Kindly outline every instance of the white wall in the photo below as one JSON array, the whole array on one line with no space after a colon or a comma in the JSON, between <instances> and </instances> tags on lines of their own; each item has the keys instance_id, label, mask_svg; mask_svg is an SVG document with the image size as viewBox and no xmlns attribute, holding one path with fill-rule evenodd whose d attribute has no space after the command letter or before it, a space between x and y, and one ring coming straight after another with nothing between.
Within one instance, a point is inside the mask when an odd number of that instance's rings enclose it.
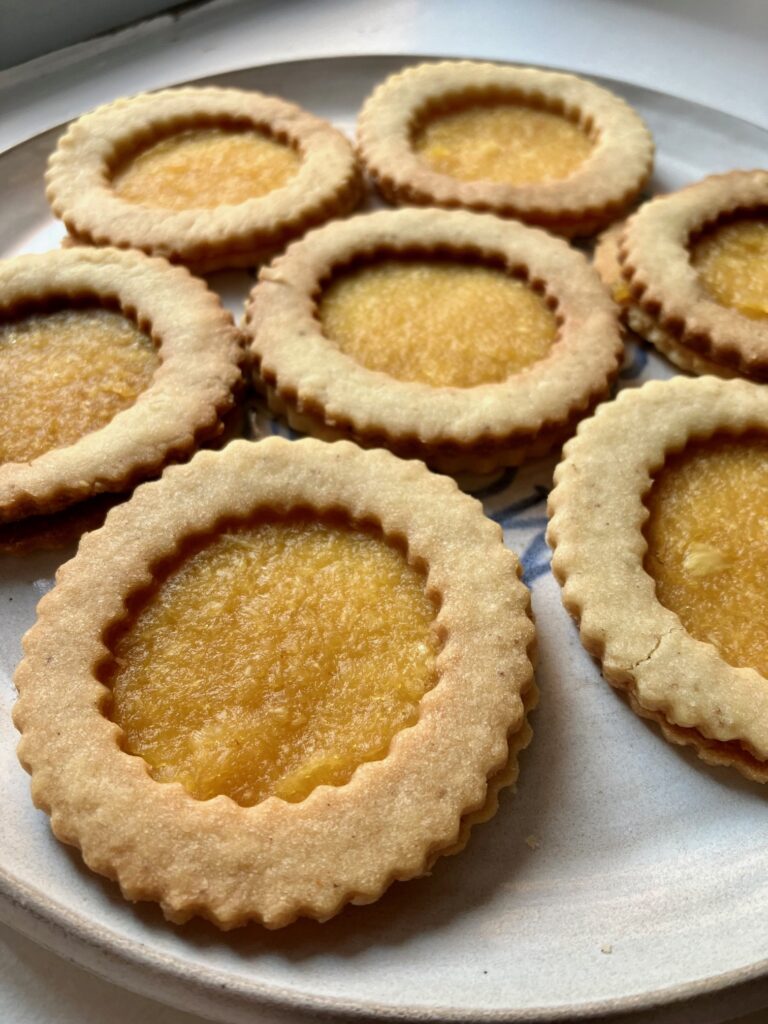
<instances>
[{"instance_id":1,"label":"white wall","mask_svg":"<svg viewBox=\"0 0 768 1024\"><path fill-rule=\"evenodd\" d=\"M7 68L35 57L143 18L179 4L179 0L0 0L0 68Z\"/></svg>"}]
</instances>

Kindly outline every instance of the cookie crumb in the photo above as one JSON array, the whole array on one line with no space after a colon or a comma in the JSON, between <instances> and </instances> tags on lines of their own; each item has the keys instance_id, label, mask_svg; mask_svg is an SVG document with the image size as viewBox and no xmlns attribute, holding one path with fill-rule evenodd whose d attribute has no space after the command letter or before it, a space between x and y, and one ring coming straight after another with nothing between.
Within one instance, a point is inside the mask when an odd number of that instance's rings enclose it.
<instances>
[{"instance_id":1,"label":"cookie crumb","mask_svg":"<svg viewBox=\"0 0 768 1024\"><path fill-rule=\"evenodd\" d=\"M536 835L532 834L526 837L525 841L529 848L533 850L540 848L541 843L540 839Z\"/></svg>"},{"instance_id":2,"label":"cookie crumb","mask_svg":"<svg viewBox=\"0 0 768 1024\"><path fill-rule=\"evenodd\" d=\"M610 944L603 944L601 947L601 952L605 954L611 954L613 951L613 946Z\"/></svg>"}]
</instances>

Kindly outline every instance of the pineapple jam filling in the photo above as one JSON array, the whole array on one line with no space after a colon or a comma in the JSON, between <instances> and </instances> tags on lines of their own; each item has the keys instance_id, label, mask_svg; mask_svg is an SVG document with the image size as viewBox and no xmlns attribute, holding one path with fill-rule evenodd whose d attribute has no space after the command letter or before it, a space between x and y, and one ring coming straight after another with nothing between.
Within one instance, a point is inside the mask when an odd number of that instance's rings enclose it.
<instances>
[{"instance_id":1,"label":"pineapple jam filling","mask_svg":"<svg viewBox=\"0 0 768 1024\"><path fill-rule=\"evenodd\" d=\"M701 235L691 247L691 262L706 290L721 305L735 309L746 316L756 319L768 317L768 218L742 217L713 227Z\"/></svg>"},{"instance_id":2,"label":"pineapple jam filling","mask_svg":"<svg viewBox=\"0 0 768 1024\"><path fill-rule=\"evenodd\" d=\"M198 128L178 133L157 142L135 156L115 174L112 184L118 196L130 202L177 211L240 203L266 194L285 185L300 168L300 156L291 147L257 130L229 130L218 128Z\"/></svg>"},{"instance_id":3,"label":"pineapple jam filling","mask_svg":"<svg viewBox=\"0 0 768 1024\"><path fill-rule=\"evenodd\" d=\"M594 145L588 134L574 122L561 115L511 102L500 102L473 106L432 116L417 129L413 142L413 149L433 170L463 181L483 180L515 186L568 178L589 156Z\"/></svg>"},{"instance_id":4,"label":"pineapple jam filling","mask_svg":"<svg viewBox=\"0 0 768 1024\"><path fill-rule=\"evenodd\" d=\"M151 382L160 360L152 340L124 315L99 308L92 308L33 315L0 324L0 463L29 461L51 450L72 444L87 434L108 424L117 413L131 406Z\"/></svg>"},{"instance_id":5,"label":"pineapple jam filling","mask_svg":"<svg viewBox=\"0 0 768 1024\"><path fill-rule=\"evenodd\" d=\"M433 386L469 387L502 381L546 356L557 336L557 320L543 298L522 281L497 268L445 260L388 260L341 272L323 289L317 308L324 335L337 344L341 350L368 369L379 371L403 381L417 381Z\"/></svg>"},{"instance_id":6,"label":"pineapple jam filling","mask_svg":"<svg viewBox=\"0 0 768 1024\"><path fill-rule=\"evenodd\" d=\"M765 511L768 504L768 439L749 439L738 441L723 439L693 445L668 460L656 477L648 499L650 518L645 530L648 547L645 568L655 580L659 601L678 615L685 629L696 639L713 644L727 662L736 667L752 667L768 678L768 519Z\"/></svg>"},{"instance_id":7,"label":"pineapple jam filling","mask_svg":"<svg viewBox=\"0 0 768 1024\"><path fill-rule=\"evenodd\" d=\"M417 722L421 697L436 681L435 609L425 592L425 578L378 534L317 521L271 521L222 533L184 561L165 580L114 647L111 719L124 730L123 750L143 757L156 781L181 783L194 797L204 800L223 793L246 807L273 795L291 802L302 801L317 785L344 785L361 763L385 758L395 733Z\"/></svg>"}]
</instances>

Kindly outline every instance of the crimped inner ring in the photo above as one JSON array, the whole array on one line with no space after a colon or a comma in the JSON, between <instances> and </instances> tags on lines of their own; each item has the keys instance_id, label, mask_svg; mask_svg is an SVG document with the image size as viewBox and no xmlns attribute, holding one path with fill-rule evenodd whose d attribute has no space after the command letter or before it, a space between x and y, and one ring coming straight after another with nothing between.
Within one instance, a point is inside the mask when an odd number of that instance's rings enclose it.
<instances>
[{"instance_id":1,"label":"crimped inner ring","mask_svg":"<svg viewBox=\"0 0 768 1024\"><path fill-rule=\"evenodd\" d=\"M468 89L449 91L427 98L422 105L414 108L409 125L411 139L431 119L442 114L456 112L479 107L490 107L498 105L508 105L557 115L579 128L595 143L599 137L594 124L594 119L579 106L568 106L562 98L499 88L490 88L484 91L476 91Z\"/></svg>"},{"instance_id":2,"label":"crimped inner ring","mask_svg":"<svg viewBox=\"0 0 768 1024\"><path fill-rule=\"evenodd\" d=\"M375 539L387 548L397 553L401 561L418 575L421 591L431 610L431 619L427 630L435 637L430 642L431 659L439 654L444 631L439 622L439 605L437 593L428 594L422 559L417 566L409 555L407 540L402 534L389 535L373 526L372 522L353 518L336 509L326 513L295 507L281 509L278 514L268 505L256 504L247 515L218 520L214 529L191 533L183 538L170 558L162 558L151 566L152 579L148 584L130 592L125 600L128 613L123 619L109 627L104 634L104 641L111 657L101 662L98 667L97 678L114 693L115 682L122 668L117 656L122 638L133 630L141 616L173 581L191 559L207 550L226 533L263 528L286 527L296 524L306 527L316 524ZM281 664L280 676L289 678L301 662L313 657L306 652L317 650L317 642L307 634L307 648L295 653L295 660L291 660L290 652L285 654L288 663ZM366 756L357 750L342 746L337 750L352 766L349 772L350 776L364 763L382 760L386 753L375 756L369 752ZM385 732L391 729L391 739L405 728L411 728L416 722L396 722L394 714L390 717L379 716L380 728ZM142 747L147 741L147 727L144 721L140 727L134 725L139 756L144 756ZM354 714L355 706L369 715L373 712L369 701L362 705L360 694L353 690L351 700ZM150 771L155 779L164 755L150 742L149 747L155 754L154 769L150 763ZM425 672L425 693L437 682L433 672ZM231 621L228 617L226 622L213 619L216 631L229 630ZM172 708L177 706L177 694L170 691L164 705ZM113 711L113 705L111 701L109 706L102 709L112 721L121 724ZM153 654L163 658L165 648L154 642L152 646ZM409 693L407 700L409 707L415 704L416 715L421 704ZM285 741L289 749L298 745L295 736L287 735ZM413 647L416 641L396 634L398 644L408 643ZM306 731L310 737L323 729L322 715L319 725ZM263 700L253 709L258 715L266 712ZM308 794L299 797L294 794L289 798L290 802L301 802ZM214 674L208 666L205 678L209 684ZM233 685L231 692L232 699L237 700L237 686ZM201 696L203 688L200 683L200 689L193 694L193 700ZM341 669L337 678L348 679L346 671ZM268 688L261 691L262 700L271 693ZM320 747L322 756L327 758L328 747ZM207 799L198 794L186 787L196 799ZM376 606L375 618L381 617L381 607ZM306 766L306 755L299 763ZM234 729L237 724L230 720L229 725ZM386 679L391 682L394 675L387 675ZM247 640L250 645L253 640L252 634ZM295 683L290 692L296 694ZM400 699L405 705L406 699L403 695ZM121 735L121 747L126 747ZM250 805L261 801L252 799ZM348 779L333 785L345 784ZM239 667L243 669L242 658ZM309 695L314 692L310 686ZM278 795L277 799L287 799Z\"/></svg>"},{"instance_id":3,"label":"crimped inner ring","mask_svg":"<svg viewBox=\"0 0 768 1024\"><path fill-rule=\"evenodd\" d=\"M367 267L374 268L380 263L393 260L401 262L405 265L422 261L433 261L441 264L487 268L504 272L511 279L526 285L529 290L541 299L545 307L554 315L556 334L549 347L554 347L559 341L563 318L558 309L559 304L557 298L547 290L546 281L538 280L532 283L528 269L524 264L510 268L502 257L492 253L481 256L463 251L448 251L438 252L433 248L425 248L415 245L410 249L389 249L384 247L375 251L352 255L347 259L333 265L318 283L312 295L314 317L324 337L322 320L320 316L320 304L325 289L338 277ZM482 384L460 385L468 388L483 386ZM540 358L546 358L547 353Z\"/></svg>"}]
</instances>

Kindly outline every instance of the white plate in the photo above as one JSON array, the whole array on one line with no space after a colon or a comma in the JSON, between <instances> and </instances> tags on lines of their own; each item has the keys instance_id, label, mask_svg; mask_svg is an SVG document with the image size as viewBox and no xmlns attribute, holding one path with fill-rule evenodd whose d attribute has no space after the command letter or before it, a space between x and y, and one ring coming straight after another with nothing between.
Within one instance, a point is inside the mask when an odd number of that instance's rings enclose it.
<instances>
[{"instance_id":1,"label":"white plate","mask_svg":"<svg viewBox=\"0 0 768 1024\"><path fill-rule=\"evenodd\" d=\"M486 510L504 525L507 541L522 557L533 592L540 638L541 705L534 718L535 740L523 757L519 792L505 794L497 818L477 830L463 855L438 863L431 878L396 886L375 906L350 909L324 926L304 922L275 934L254 927L226 936L199 922L179 929L166 924L154 906L134 907L120 899L114 886L85 870L78 855L52 839L46 816L31 806L27 778L15 760L11 676L19 657L19 640L62 555L0 560L0 913L6 922L62 955L137 991L214 1019L235 1022L287 1020L311 1014L371 1018L536 1021L639 1011L641 1019L670 1022L717 1020L768 1003L768 826L763 791L725 770L707 768L690 753L669 746L608 687L583 651L548 570L543 499L551 477L551 461L511 475L485 496ZM765 163L768 134L751 125L685 101L615 82L608 83L646 116L660 149L654 189L667 191L711 172ZM360 102L378 80L414 58L379 57L306 61L247 70L209 80L285 95L350 131ZM52 131L0 156L4 217L0 235L1 254L52 248L62 234L45 207L42 184L43 164L57 133ZM622 384L628 386L671 373L665 362L644 350L631 350ZM218 274L216 282L236 304L247 277Z\"/></svg>"}]
</instances>

